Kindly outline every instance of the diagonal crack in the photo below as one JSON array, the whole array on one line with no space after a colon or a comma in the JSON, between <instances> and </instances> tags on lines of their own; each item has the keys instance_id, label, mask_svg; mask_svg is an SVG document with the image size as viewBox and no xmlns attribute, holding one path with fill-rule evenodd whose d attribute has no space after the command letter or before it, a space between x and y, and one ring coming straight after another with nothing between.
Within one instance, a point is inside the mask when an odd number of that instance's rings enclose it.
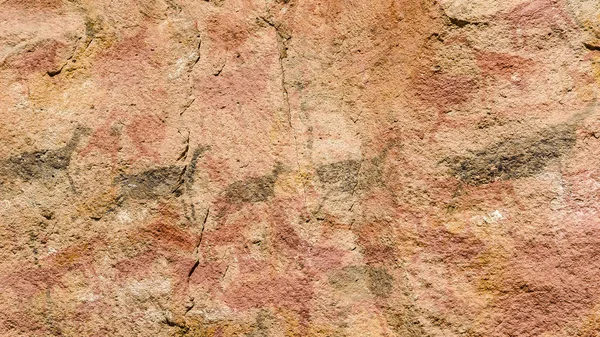
<instances>
[{"instance_id":1,"label":"diagonal crack","mask_svg":"<svg viewBox=\"0 0 600 337\"><path fill-rule=\"evenodd\" d=\"M199 260L197 259L195 263L191 269L190 270L188 274L188 284L189 282L189 278L191 277L198 266L199 264Z\"/></svg>"},{"instance_id":2,"label":"diagonal crack","mask_svg":"<svg viewBox=\"0 0 600 337\"><path fill-rule=\"evenodd\" d=\"M187 158L188 152L189 152L190 142L190 132L188 129L188 134L186 137L185 143L185 147L184 149L177 159L177 161L184 160L184 162ZM181 136L182 135L179 129L178 132Z\"/></svg>"},{"instance_id":3,"label":"diagonal crack","mask_svg":"<svg viewBox=\"0 0 600 337\"><path fill-rule=\"evenodd\" d=\"M199 263L200 259L198 258L199 250L201 244L203 239L205 228L210 212L210 208L208 208L204 219L202 224L201 231L198 242L194 250L195 255L197 256L195 264L193 265L188 274L187 282L189 285L189 281L191 277L192 276L199 265Z\"/></svg>"},{"instance_id":4,"label":"diagonal crack","mask_svg":"<svg viewBox=\"0 0 600 337\"><path fill-rule=\"evenodd\" d=\"M191 72L196 65L199 61L201 57L201 55L200 51L202 44L202 40L198 39L198 44L196 50L196 54L197 54L195 59L193 59L191 63L192 63L189 70Z\"/></svg>"},{"instance_id":5,"label":"diagonal crack","mask_svg":"<svg viewBox=\"0 0 600 337\"><path fill-rule=\"evenodd\" d=\"M185 104L182 110L179 115L182 116L195 101L196 99L194 96L189 102ZM194 89L190 90L193 91L193 90Z\"/></svg>"}]
</instances>

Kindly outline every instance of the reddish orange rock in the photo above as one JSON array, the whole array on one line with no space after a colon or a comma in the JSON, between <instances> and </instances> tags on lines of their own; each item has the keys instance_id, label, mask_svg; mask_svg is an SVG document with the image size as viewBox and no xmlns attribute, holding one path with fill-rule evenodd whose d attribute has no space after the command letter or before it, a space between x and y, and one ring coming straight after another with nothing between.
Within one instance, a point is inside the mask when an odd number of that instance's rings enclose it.
<instances>
[{"instance_id":1,"label":"reddish orange rock","mask_svg":"<svg viewBox=\"0 0 600 337\"><path fill-rule=\"evenodd\" d=\"M274 336L349 337L378 336L563 337L600 335L600 220L600 174L599 69L600 4L583 0L411 0L349 1L279 0L34 1L8 0L0 4L0 337L83 336Z\"/></svg>"}]
</instances>

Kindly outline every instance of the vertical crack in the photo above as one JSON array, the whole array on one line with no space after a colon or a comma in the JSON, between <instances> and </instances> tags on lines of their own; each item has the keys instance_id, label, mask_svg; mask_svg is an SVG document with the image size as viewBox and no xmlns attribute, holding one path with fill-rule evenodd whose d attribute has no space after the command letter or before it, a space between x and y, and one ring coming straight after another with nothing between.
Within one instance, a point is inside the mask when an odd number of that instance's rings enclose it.
<instances>
[{"instance_id":1,"label":"vertical crack","mask_svg":"<svg viewBox=\"0 0 600 337\"><path fill-rule=\"evenodd\" d=\"M354 197L355 194L358 186L359 186L360 182L360 176L362 168L363 160L361 159L359 163L359 167L356 174L356 181L352 189L351 196L352 197ZM348 211L352 211L353 208L356 203L356 201L353 201Z\"/></svg>"},{"instance_id":2,"label":"vertical crack","mask_svg":"<svg viewBox=\"0 0 600 337\"><path fill-rule=\"evenodd\" d=\"M183 106L178 116L182 116L195 101L197 99L193 96L195 85L194 87L194 82L191 74L193 70L197 64L200 60L201 56L200 50L202 45L202 41L198 35L198 41L196 49L192 57L189 61L187 67L187 79L189 87L188 91L189 93L188 98L190 99Z\"/></svg>"},{"instance_id":3,"label":"vertical crack","mask_svg":"<svg viewBox=\"0 0 600 337\"><path fill-rule=\"evenodd\" d=\"M275 30L278 45L279 57L279 64L281 75L281 87L284 104L283 108L287 118L289 127L291 129L294 142L296 161L297 168L299 173L301 172L298 138L297 134L292 122L292 115L291 106L289 98L289 93L286 82L286 73L284 64L284 60L288 57L287 52L288 49L287 42L292 37L281 28L281 24L276 22L268 17L262 16L259 18ZM303 191L304 205L306 208L306 184L303 178L301 181Z\"/></svg>"}]
</instances>

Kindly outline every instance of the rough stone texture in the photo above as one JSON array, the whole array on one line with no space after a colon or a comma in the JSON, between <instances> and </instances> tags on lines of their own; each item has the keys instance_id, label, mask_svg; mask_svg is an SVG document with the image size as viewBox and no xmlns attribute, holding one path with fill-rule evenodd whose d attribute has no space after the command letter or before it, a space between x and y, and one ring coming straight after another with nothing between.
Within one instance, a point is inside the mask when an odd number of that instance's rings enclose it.
<instances>
[{"instance_id":1,"label":"rough stone texture","mask_svg":"<svg viewBox=\"0 0 600 337\"><path fill-rule=\"evenodd\" d=\"M97 0L1 0L0 5L0 336L326 336L470 336L600 336L600 104L600 2L593 0Z\"/></svg>"}]
</instances>

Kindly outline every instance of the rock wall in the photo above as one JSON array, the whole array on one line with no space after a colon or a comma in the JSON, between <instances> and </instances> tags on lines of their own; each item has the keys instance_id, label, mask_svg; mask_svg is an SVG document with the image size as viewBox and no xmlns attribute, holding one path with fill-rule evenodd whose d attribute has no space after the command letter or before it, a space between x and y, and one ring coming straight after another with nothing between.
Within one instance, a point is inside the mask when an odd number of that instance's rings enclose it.
<instances>
[{"instance_id":1,"label":"rock wall","mask_svg":"<svg viewBox=\"0 0 600 337\"><path fill-rule=\"evenodd\" d=\"M400 336L600 336L600 107L598 103L600 71L600 2L588 0L2 0L0 4L0 336L321 336L325 337Z\"/></svg>"}]
</instances>

